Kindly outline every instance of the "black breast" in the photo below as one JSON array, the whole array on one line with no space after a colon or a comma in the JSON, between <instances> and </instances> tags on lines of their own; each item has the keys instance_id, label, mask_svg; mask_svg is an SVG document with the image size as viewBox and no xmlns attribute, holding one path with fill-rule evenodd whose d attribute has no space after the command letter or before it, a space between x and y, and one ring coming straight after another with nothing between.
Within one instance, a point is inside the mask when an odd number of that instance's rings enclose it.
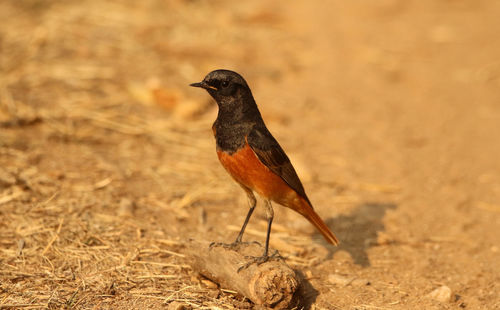
<instances>
[{"instance_id":1,"label":"black breast","mask_svg":"<svg viewBox=\"0 0 500 310\"><path fill-rule=\"evenodd\" d=\"M216 143L217 150L220 150L225 152L231 154L235 152L245 146L246 142L246 137L252 129L253 124L246 123L236 124L221 124L217 120L214 124Z\"/></svg>"}]
</instances>

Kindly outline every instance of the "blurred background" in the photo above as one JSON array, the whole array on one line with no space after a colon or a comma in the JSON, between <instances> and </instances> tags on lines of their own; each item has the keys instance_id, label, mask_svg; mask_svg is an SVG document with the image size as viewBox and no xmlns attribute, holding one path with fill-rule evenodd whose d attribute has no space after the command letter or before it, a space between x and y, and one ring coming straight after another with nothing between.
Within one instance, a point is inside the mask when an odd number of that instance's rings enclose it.
<instances>
[{"instance_id":1,"label":"blurred background","mask_svg":"<svg viewBox=\"0 0 500 310\"><path fill-rule=\"evenodd\" d=\"M27 0L0 2L0 244L0 307L61 308L157 308L170 307L237 309L253 307L247 299L195 275L181 251L187 238L228 242L234 239L247 212L246 196L218 164L211 127L218 110L208 94L187 84L200 81L211 70L223 68L237 71L247 79L269 128L290 156L316 209L343 243L337 248L330 247L301 216L277 206L270 247L278 249L292 267L302 272L310 285L303 296L304 306L314 309L492 309L500 306L500 250L498 242L500 227L500 2L455 0L423 1L384 0L374 1L254 1L250 2L158 0L134 1L59 1ZM264 241L266 220L259 207L247 230L246 240Z\"/></svg>"}]
</instances>

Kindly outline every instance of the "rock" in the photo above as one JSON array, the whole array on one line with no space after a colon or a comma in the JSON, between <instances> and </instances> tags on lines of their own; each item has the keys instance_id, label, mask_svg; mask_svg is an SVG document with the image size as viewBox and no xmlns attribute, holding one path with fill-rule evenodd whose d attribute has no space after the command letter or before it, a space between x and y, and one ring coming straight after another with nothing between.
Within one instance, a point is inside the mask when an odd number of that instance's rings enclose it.
<instances>
[{"instance_id":1,"label":"rock","mask_svg":"<svg viewBox=\"0 0 500 310\"><path fill-rule=\"evenodd\" d=\"M449 302L451 298L452 293L450 288L447 286L444 285L438 288L437 288L428 294L429 297L437 301L442 302Z\"/></svg>"},{"instance_id":2,"label":"rock","mask_svg":"<svg viewBox=\"0 0 500 310\"><path fill-rule=\"evenodd\" d=\"M352 277L348 277L336 274L332 274L328 276L328 281L333 284L336 284L340 285L345 286L349 285L352 281L353 279Z\"/></svg>"}]
</instances>

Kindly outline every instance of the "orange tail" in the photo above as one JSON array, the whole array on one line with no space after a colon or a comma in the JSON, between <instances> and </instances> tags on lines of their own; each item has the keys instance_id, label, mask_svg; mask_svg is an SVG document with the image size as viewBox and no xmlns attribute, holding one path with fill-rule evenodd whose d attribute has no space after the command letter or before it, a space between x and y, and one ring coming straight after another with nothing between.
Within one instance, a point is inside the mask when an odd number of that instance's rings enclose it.
<instances>
[{"instance_id":1,"label":"orange tail","mask_svg":"<svg viewBox=\"0 0 500 310\"><path fill-rule=\"evenodd\" d=\"M303 201L305 202L303 203L307 205L307 208L303 208L303 212L299 212L305 217L309 220L309 222L313 224L324 237L326 241L334 245L338 245L339 241L335 235L328 227L324 222L307 202Z\"/></svg>"}]
</instances>

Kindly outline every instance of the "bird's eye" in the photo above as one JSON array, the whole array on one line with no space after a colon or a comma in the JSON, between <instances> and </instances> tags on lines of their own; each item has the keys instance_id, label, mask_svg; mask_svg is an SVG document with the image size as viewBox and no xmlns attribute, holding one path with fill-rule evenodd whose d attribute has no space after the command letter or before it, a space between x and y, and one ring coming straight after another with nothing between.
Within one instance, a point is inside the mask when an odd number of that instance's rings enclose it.
<instances>
[{"instance_id":1,"label":"bird's eye","mask_svg":"<svg viewBox=\"0 0 500 310\"><path fill-rule=\"evenodd\" d=\"M229 81L222 81L221 84L222 87L225 88L229 86Z\"/></svg>"}]
</instances>

